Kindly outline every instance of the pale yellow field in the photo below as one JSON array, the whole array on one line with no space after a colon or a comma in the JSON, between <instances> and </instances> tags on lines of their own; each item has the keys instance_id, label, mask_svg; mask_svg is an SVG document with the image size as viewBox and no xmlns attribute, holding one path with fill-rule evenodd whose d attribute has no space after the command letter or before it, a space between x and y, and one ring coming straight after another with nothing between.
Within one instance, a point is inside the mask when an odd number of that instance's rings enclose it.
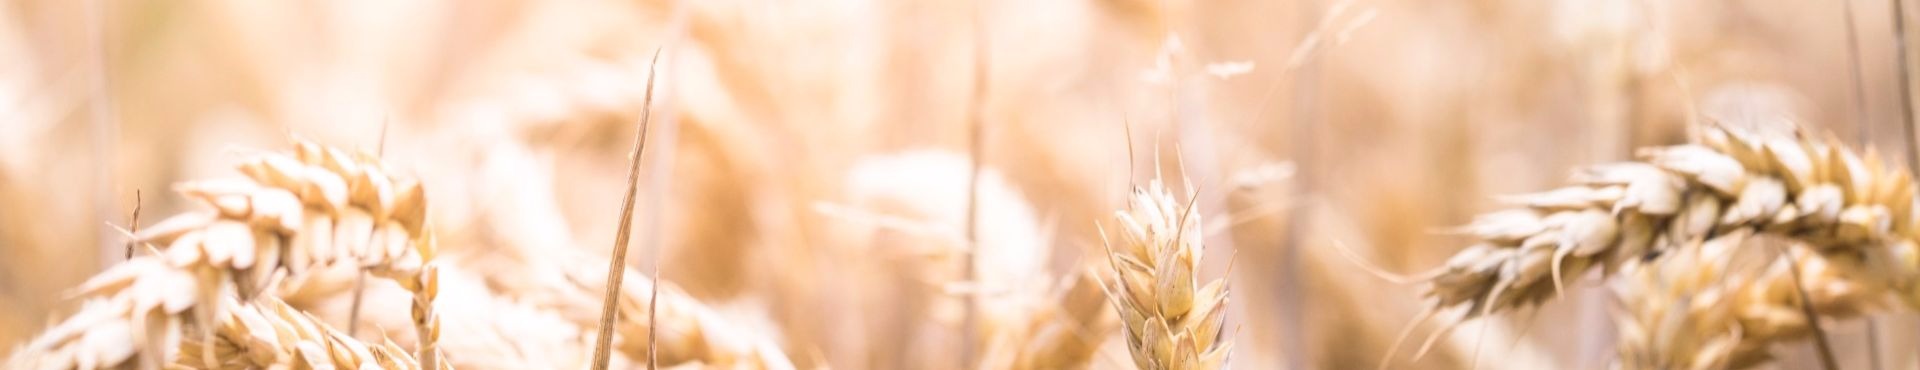
<instances>
[{"instance_id":1,"label":"pale yellow field","mask_svg":"<svg viewBox=\"0 0 1920 370\"><path fill-rule=\"evenodd\" d=\"M1057 368L1250 369L1909 369L1920 365L1920 231L1911 172L1917 156L1910 86L1916 25L1905 0L1802 2L1234 0L894 1L72 1L0 1L0 369L137 368L474 368L1053 369Z\"/></svg>"}]
</instances>

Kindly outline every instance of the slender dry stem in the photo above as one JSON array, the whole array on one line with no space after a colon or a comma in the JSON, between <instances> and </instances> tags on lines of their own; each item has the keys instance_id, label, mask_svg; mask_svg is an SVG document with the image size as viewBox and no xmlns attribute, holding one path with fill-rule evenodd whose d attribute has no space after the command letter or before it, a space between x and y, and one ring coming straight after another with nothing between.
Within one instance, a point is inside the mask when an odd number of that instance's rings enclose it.
<instances>
[{"instance_id":1,"label":"slender dry stem","mask_svg":"<svg viewBox=\"0 0 1920 370\"><path fill-rule=\"evenodd\" d=\"M136 198L135 205L130 217L129 224L129 233L137 234L139 230L139 218L143 203L142 195L140 190L137 188L135 194ZM123 258L130 260L136 243L130 239L125 246L125 254Z\"/></svg>"},{"instance_id":2,"label":"slender dry stem","mask_svg":"<svg viewBox=\"0 0 1920 370\"><path fill-rule=\"evenodd\" d=\"M977 2L972 17L975 34L973 41L974 52L972 97L969 104L968 124L970 129L969 150L971 167L968 179L965 218L964 222L967 248L963 258L962 281L974 284L979 279L975 275L979 247L978 232L978 189L983 162L986 129L983 115L989 80L989 42L981 7L985 7ZM975 331L978 325L977 295L971 293L963 295L963 313L960 358L963 368L974 361Z\"/></svg>"},{"instance_id":3,"label":"slender dry stem","mask_svg":"<svg viewBox=\"0 0 1920 370\"><path fill-rule=\"evenodd\" d=\"M1915 116L1912 100L1910 71L1907 38L1905 30L1906 15L1904 11L1904 0L1892 0L1892 19L1893 38L1895 42L1895 59L1898 76L1897 83L1906 141L1910 144L1906 146L1910 166L1914 168L1920 168L1920 146L1912 145L1917 138Z\"/></svg>"},{"instance_id":4,"label":"slender dry stem","mask_svg":"<svg viewBox=\"0 0 1920 370\"><path fill-rule=\"evenodd\" d=\"M621 296L620 292L625 269L625 261L631 228L631 223L639 179L639 169L648 130L653 92L654 71L661 51L657 48L653 56L654 65L650 66L645 96L639 125L630 157L630 167L617 229L615 243L608 265L606 278L607 284L594 354L594 370L606 370L610 360L613 329L617 319L617 310ZM655 366L650 361L649 367Z\"/></svg>"},{"instance_id":5,"label":"slender dry stem","mask_svg":"<svg viewBox=\"0 0 1920 370\"><path fill-rule=\"evenodd\" d=\"M1798 300L1798 308L1805 319L1823 370L1837 370L1838 366L1832 348L1820 323L1820 316L1814 308L1811 298L1806 288L1806 282L1802 275L1800 265L1789 260L1790 255L1782 251L1778 253L1780 259L1785 260L1789 268L1794 290Z\"/></svg>"},{"instance_id":6,"label":"slender dry stem","mask_svg":"<svg viewBox=\"0 0 1920 370\"><path fill-rule=\"evenodd\" d=\"M362 271L356 273L354 283L352 300L350 305L349 318L347 328L349 336L357 335L366 287L366 272ZM384 149L386 141L387 131L390 120L384 120L380 128L379 136L376 147L376 158L384 159Z\"/></svg>"}]
</instances>

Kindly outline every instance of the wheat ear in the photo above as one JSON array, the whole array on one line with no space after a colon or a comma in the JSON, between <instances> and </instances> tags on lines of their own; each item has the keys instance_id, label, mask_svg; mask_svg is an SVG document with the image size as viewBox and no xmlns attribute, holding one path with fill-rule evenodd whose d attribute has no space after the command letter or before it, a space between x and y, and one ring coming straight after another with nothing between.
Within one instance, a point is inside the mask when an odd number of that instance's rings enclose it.
<instances>
[{"instance_id":1,"label":"wheat ear","mask_svg":"<svg viewBox=\"0 0 1920 370\"><path fill-rule=\"evenodd\" d=\"M224 299L223 315L213 325L216 336L209 342L190 340L183 343L182 357L174 364L189 368L240 369L370 369L414 370L426 368L404 349L389 341L378 344L364 343L272 297L262 297L244 305L231 296ZM215 357L203 358L201 353L211 353Z\"/></svg>"},{"instance_id":2,"label":"wheat ear","mask_svg":"<svg viewBox=\"0 0 1920 370\"><path fill-rule=\"evenodd\" d=\"M1109 296L1121 320L1128 346L1136 366L1145 369L1218 369L1225 364L1232 344L1219 341L1228 294L1224 279L1215 279L1202 285L1197 274L1204 249L1199 214L1191 201L1181 205L1157 178L1146 186L1134 188L1127 211L1117 212L1119 241L1107 243L1108 254L1115 274Z\"/></svg>"},{"instance_id":3,"label":"wheat ear","mask_svg":"<svg viewBox=\"0 0 1920 370\"><path fill-rule=\"evenodd\" d=\"M1427 276L1424 292L1431 312L1457 312L1460 321L1544 302L1564 289L1564 279L1598 266L1610 272L1624 262L1648 256L1650 251L1697 242L1740 231L1789 237L1820 249L1839 248L1858 250L1893 240L1910 240L1914 234L1913 180L1906 172L1888 168L1871 150L1863 157L1847 150L1834 139L1814 140L1797 131L1767 131L1716 126L1705 128L1700 143L1642 150L1639 155L1646 161L1601 165L1574 174L1577 185L1549 192L1503 198L1526 207L1484 215L1460 230L1479 241Z\"/></svg>"},{"instance_id":4,"label":"wheat ear","mask_svg":"<svg viewBox=\"0 0 1920 370\"><path fill-rule=\"evenodd\" d=\"M394 175L369 155L357 155L299 140L294 155L262 154L239 165L245 179L188 182L177 186L180 192L206 205L208 209L175 216L137 233L136 240L165 247L153 255L139 256L91 278L77 290L90 301L78 313L33 340L8 363L31 368L58 369L173 363L184 328L199 328L197 335L204 342L212 337L211 324L222 315L220 300L230 297L249 299L271 292L298 290L314 270L338 263L351 264L392 280L418 295L424 293L420 271L433 246L424 236L426 203L419 181ZM432 344L432 337L422 337L422 343Z\"/></svg>"},{"instance_id":5,"label":"wheat ear","mask_svg":"<svg viewBox=\"0 0 1920 370\"><path fill-rule=\"evenodd\" d=\"M1741 269L1736 261L1749 232L1742 229L1634 267L1616 287L1623 304L1620 321L1619 366L1625 369L1745 369L1770 362L1772 345L1818 335L1815 325L1801 310L1803 303L1822 318L1840 319L1856 317L1885 309L1883 304L1893 291L1886 264L1875 267L1873 255L1839 249L1789 248L1786 258L1770 259L1758 269ZM1902 242L1885 249L1912 255L1914 245ZM1796 275L1807 291L1805 303L1796 286ZM1750 251L1766 251L1745 246Z\"/></svg>"}]
</instances>

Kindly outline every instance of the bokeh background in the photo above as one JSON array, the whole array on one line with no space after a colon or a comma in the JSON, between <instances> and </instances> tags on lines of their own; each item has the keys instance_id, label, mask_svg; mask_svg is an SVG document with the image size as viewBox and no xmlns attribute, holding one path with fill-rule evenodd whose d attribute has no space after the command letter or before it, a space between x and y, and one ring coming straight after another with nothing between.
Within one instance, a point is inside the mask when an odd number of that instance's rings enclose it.
<instances>
[{"instance_id":1,"label":"bokeh background","mask_svg":"<svg viewBox=\"0 0 1920 370\"><path fill-rule=\"evenodd\" d=\"M1906 145L1894 5L1885 0L1775 1L986 0L656 1L298 1L16 0L0 3L0 352L10 351L75 307L67 290L124 257L123 229L137 207L144 225L193 206L169 188L183 179L238 176L230 167L245 152L288 148L290 136L373 151L426 181L443 251L482 256L501 247L609 250L653 52L662 49L644 181L636 267L657 255L665 279L774 337L801 368L940 368L957 363L953 288L972 161L983 163L979 216L983 280L1061 276L1098 260L1100 223L1122 206L1129 181L1146 181L1157 170L1192 182L1209 229L1208 276L1228 276L1234 288L1228 319L1238 368L1372 368L1421 306L1416 289L1377 278L1335 252L1342 245L1391 270L1411 273L1438 265L1465 241L1439 232L1498 206L1492 195L1552 188L1578 165L1631 158L1633 147L1681 142L1691 121L1715 115L1788 114L1855 145L1901 150ZM1426 359L1399 358L1403 368L1467 368L1478 350L1484 369L1604 368L1612 356L1612 298L1598 276L1587 276L1573 293L1530 317L1500 318L1461 327ZM1915 319L1891 314L1829 328L1845 368L1862 368L1874 344L1891 366L1915 367ZM1109 340L1094 367L1130 367L1123 347ZM1781 368L1812 367L1810 348L1790 346ZM343 309L317 313L343 324Z\"/></svg>"}]
</instances>

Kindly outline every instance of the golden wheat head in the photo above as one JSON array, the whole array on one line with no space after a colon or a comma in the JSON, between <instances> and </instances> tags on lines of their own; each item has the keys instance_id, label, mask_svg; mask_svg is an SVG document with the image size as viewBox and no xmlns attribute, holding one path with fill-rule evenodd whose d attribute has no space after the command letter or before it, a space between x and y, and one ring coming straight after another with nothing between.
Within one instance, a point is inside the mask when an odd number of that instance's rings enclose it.
<instances>
[{"instance_id":1,"label":"golden wheat head","mask_svg":"<svg viewBox=\"0 0 1920 370\"><path fill-rule=\"evenodd\" d=\"M1128 346L1136 365L1144 369L1217 369L1225 364L1231 345L1219 340L1228 294L1224 279L1214 279L1202 284L1198 273L1204 250L1199 215L1192 203L1180 204L1159 180L1155 180L1145 187L1134 189L1128 209L1117 213L1119 240L1107 243L1115 275L1109 294L1122 322Z\"/></svg>"},{"instance_id":2,"label":"golden wheat head","mask_svg":"<svg viewBox=\"0 0 1920 370\"><path fill-rule=\"evenodd\" d=\"M198 328L195 340L212 342L216 322L227 314L223 299L247 299L297 290L320 268L343 262L391 279L415 293L429 309L434 286L431 274L422 275L423 265L435 252L426 230L424 190L416 179L395 175L372 157L298 140L294 155L267 153L245 161L239 167L245 179L188 182L178 186L178 191L204 204L206 209L174 216L134 236L140 242L160 246L156 253L137 257L93 277L77 290L89 299L82 310L32 341L8 363L16 368L54 369L115 367L136 362L153 365L175 362L185 328ZM432 348L431 309L420 319L423 348Z\"/></svg>"}]
</instances>

